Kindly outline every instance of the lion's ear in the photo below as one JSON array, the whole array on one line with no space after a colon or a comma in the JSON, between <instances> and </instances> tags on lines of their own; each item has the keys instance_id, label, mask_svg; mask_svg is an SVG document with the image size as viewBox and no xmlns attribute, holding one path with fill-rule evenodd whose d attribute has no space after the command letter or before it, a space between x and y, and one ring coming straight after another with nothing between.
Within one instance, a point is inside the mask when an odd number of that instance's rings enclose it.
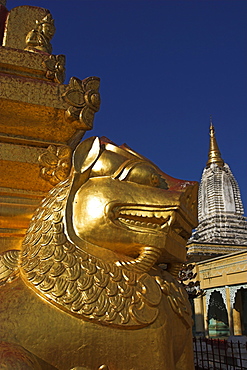
<instances>
[{"instance_id":1,"label":"lion's ear","mask_svg":"<svg viewBox=\"0 0 247 370\"><path fill-rule=\"evenodd\" d=\"M91 137L80 143L75 150L74 154L73 155L73 165L76 173L82 173L89 169L89 168L93 166L93 165L97 159L100 153L100 142L98 137Z\"/></svg>"}]
</instances>

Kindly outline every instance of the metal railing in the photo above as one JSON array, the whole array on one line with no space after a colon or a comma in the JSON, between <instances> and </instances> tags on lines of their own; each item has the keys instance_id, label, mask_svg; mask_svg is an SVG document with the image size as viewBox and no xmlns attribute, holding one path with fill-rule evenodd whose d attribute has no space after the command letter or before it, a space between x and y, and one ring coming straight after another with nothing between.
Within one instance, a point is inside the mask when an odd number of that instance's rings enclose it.
<instances>
[{"instance_id":1,"label":"metal railing","mask_svg":"<svg viewBox=\"0 0 247 370\"><path fill-rule=\"evenodd\" d=\"M196 370L210 369L215 370L247 370L247 343L242 341L238 341L204 338L193 338L194 352L194 361Z\"/></svg>"}]
</instances>

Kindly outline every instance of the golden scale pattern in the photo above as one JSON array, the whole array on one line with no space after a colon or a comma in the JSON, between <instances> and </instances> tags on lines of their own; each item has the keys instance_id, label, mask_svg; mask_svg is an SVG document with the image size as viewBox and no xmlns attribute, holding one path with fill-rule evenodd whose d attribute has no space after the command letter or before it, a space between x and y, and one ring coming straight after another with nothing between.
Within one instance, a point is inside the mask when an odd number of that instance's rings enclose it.
<instances>
[{"instance_id":1,"label":"golden scale pattern","mask_svg":"<svg viewBox=\"0 0 247 370\"><path fill-rule=\"evenodd\" d=\"M178 316L182 321L187 328L191 327L193 323L192 319L192 315L191 306L188 300L187 294L182 286L177 282L168 282L166 278L165 277L166 272L164 272L164 276L162 280L160 277L156 277L156 281L160 286L163 293L163 294L167 296L167 299L170 305L173 310Z\"/></svg>"},{"instance_id":2,"label":"golden scale pattern","mask_svg":"<svg viewBox=\"0 0 247 370\"><path fill-rule=\"evenodd\" d=\"M177 314L187 328L192 325L190 304L187 299L186 293L181 286L168 272L164 271L162 277L138 273L98 259L79 249L65 237L63 222L64 212L72 180L71 177L52 189L36 211L33 217L23 243L23 251L20 262L20 251L10 250L0 254L0 285L11 282L18 276L20 263L24 279L42 295L47 299L73 314L107 324L134 328L148 325L155 321L158 314L158 308L161 298L161 291L168 302L173 311Z\"/></svg>"},{"instance_id":3,"label":"golden scale pattern","mask_svg":"<svg viewBox=\"0 0 247 370\"><path fill-rule=\"evenodd\" d=\"M154 279L147 274L138 274L134 272L100 260L79 249L68 240L64 232L63 220L66 203L71 184L71 177L52 189L36 211L31 222L23 243L22 263L21 269L25 279L41 293L44 297L58 305L59 307L78 315L107 324L134 327L138 327L147 325L154 321L158 314L158 305L161 299L161 291Z\"/></svg>"},{"instance_id":4,"label":"golden scale pattern","mask_svg":"<svg viewBox=\"0 0 247 370\"><path fill-rule=\"evenodd\" d=\"M3 285L7 282L13 281L16 276L17 276L18 270L18 263L20 251L14 250L9 250L11 251L6 251L1 254L0 257L0 285Z\"/></svg>"}]
</instances>

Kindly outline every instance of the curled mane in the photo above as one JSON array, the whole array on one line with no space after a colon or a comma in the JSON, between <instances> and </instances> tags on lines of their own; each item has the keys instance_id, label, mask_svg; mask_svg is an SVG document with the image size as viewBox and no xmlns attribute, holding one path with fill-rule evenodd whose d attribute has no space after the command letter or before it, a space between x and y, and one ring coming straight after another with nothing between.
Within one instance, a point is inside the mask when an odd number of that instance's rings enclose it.
<instances>
[{"instance_id":1,"label":"curled mane","mask_svg":"<svg viewBox=\"0 0 247 370\"><path fill-rule=\"evenodd\" d=\"M161 299L161 291L154 278L145 273L138 273L99 259L82 250L67 238L64 227L65 209L72 182L72 177L69 178L52 189L36 211L33 217L23 243L23 247L21 259L21 274L24 280L41 295L50 302L78 317L95 321L104 324L109 324L134 328L148 325L155 321L158 314L158 305Z\"/></svg>"}]
</instances>

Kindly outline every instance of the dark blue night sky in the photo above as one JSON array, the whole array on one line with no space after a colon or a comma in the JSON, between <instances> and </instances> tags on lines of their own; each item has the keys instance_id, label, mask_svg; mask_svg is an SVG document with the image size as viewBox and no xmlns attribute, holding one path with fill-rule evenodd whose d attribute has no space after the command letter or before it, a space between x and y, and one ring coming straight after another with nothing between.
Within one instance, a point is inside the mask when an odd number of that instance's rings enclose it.
<instances>
[{"instance_id":1,"label":"dark blue night sky","mask_svg":"<svg viewBox=\"0 0 247 370\"><path fill-rule=\"evenodd\" d=\"M52 42L53 46L53 54L65 54L67 59L67 83L70 77L75 76L82 79L89 76L97 76L101 78L101 89L102 105L100 111L96 116L94 129L89 135L107 136L118 144L125 142L157 164L171 176L191 180L200 180L201 174L207 160L208 144L209 117L212 115L218 142L223 158L229 165L239 184L246 213L247 205L247 183L246 158L247 124L247 2L243 0L186 0L182 1L172 0L86 0L52 0L20 1L8 0L7 5L8 9L21 5L33 5L49 9L53 16L57 30Z\"/></svg>"}]
</instances>

